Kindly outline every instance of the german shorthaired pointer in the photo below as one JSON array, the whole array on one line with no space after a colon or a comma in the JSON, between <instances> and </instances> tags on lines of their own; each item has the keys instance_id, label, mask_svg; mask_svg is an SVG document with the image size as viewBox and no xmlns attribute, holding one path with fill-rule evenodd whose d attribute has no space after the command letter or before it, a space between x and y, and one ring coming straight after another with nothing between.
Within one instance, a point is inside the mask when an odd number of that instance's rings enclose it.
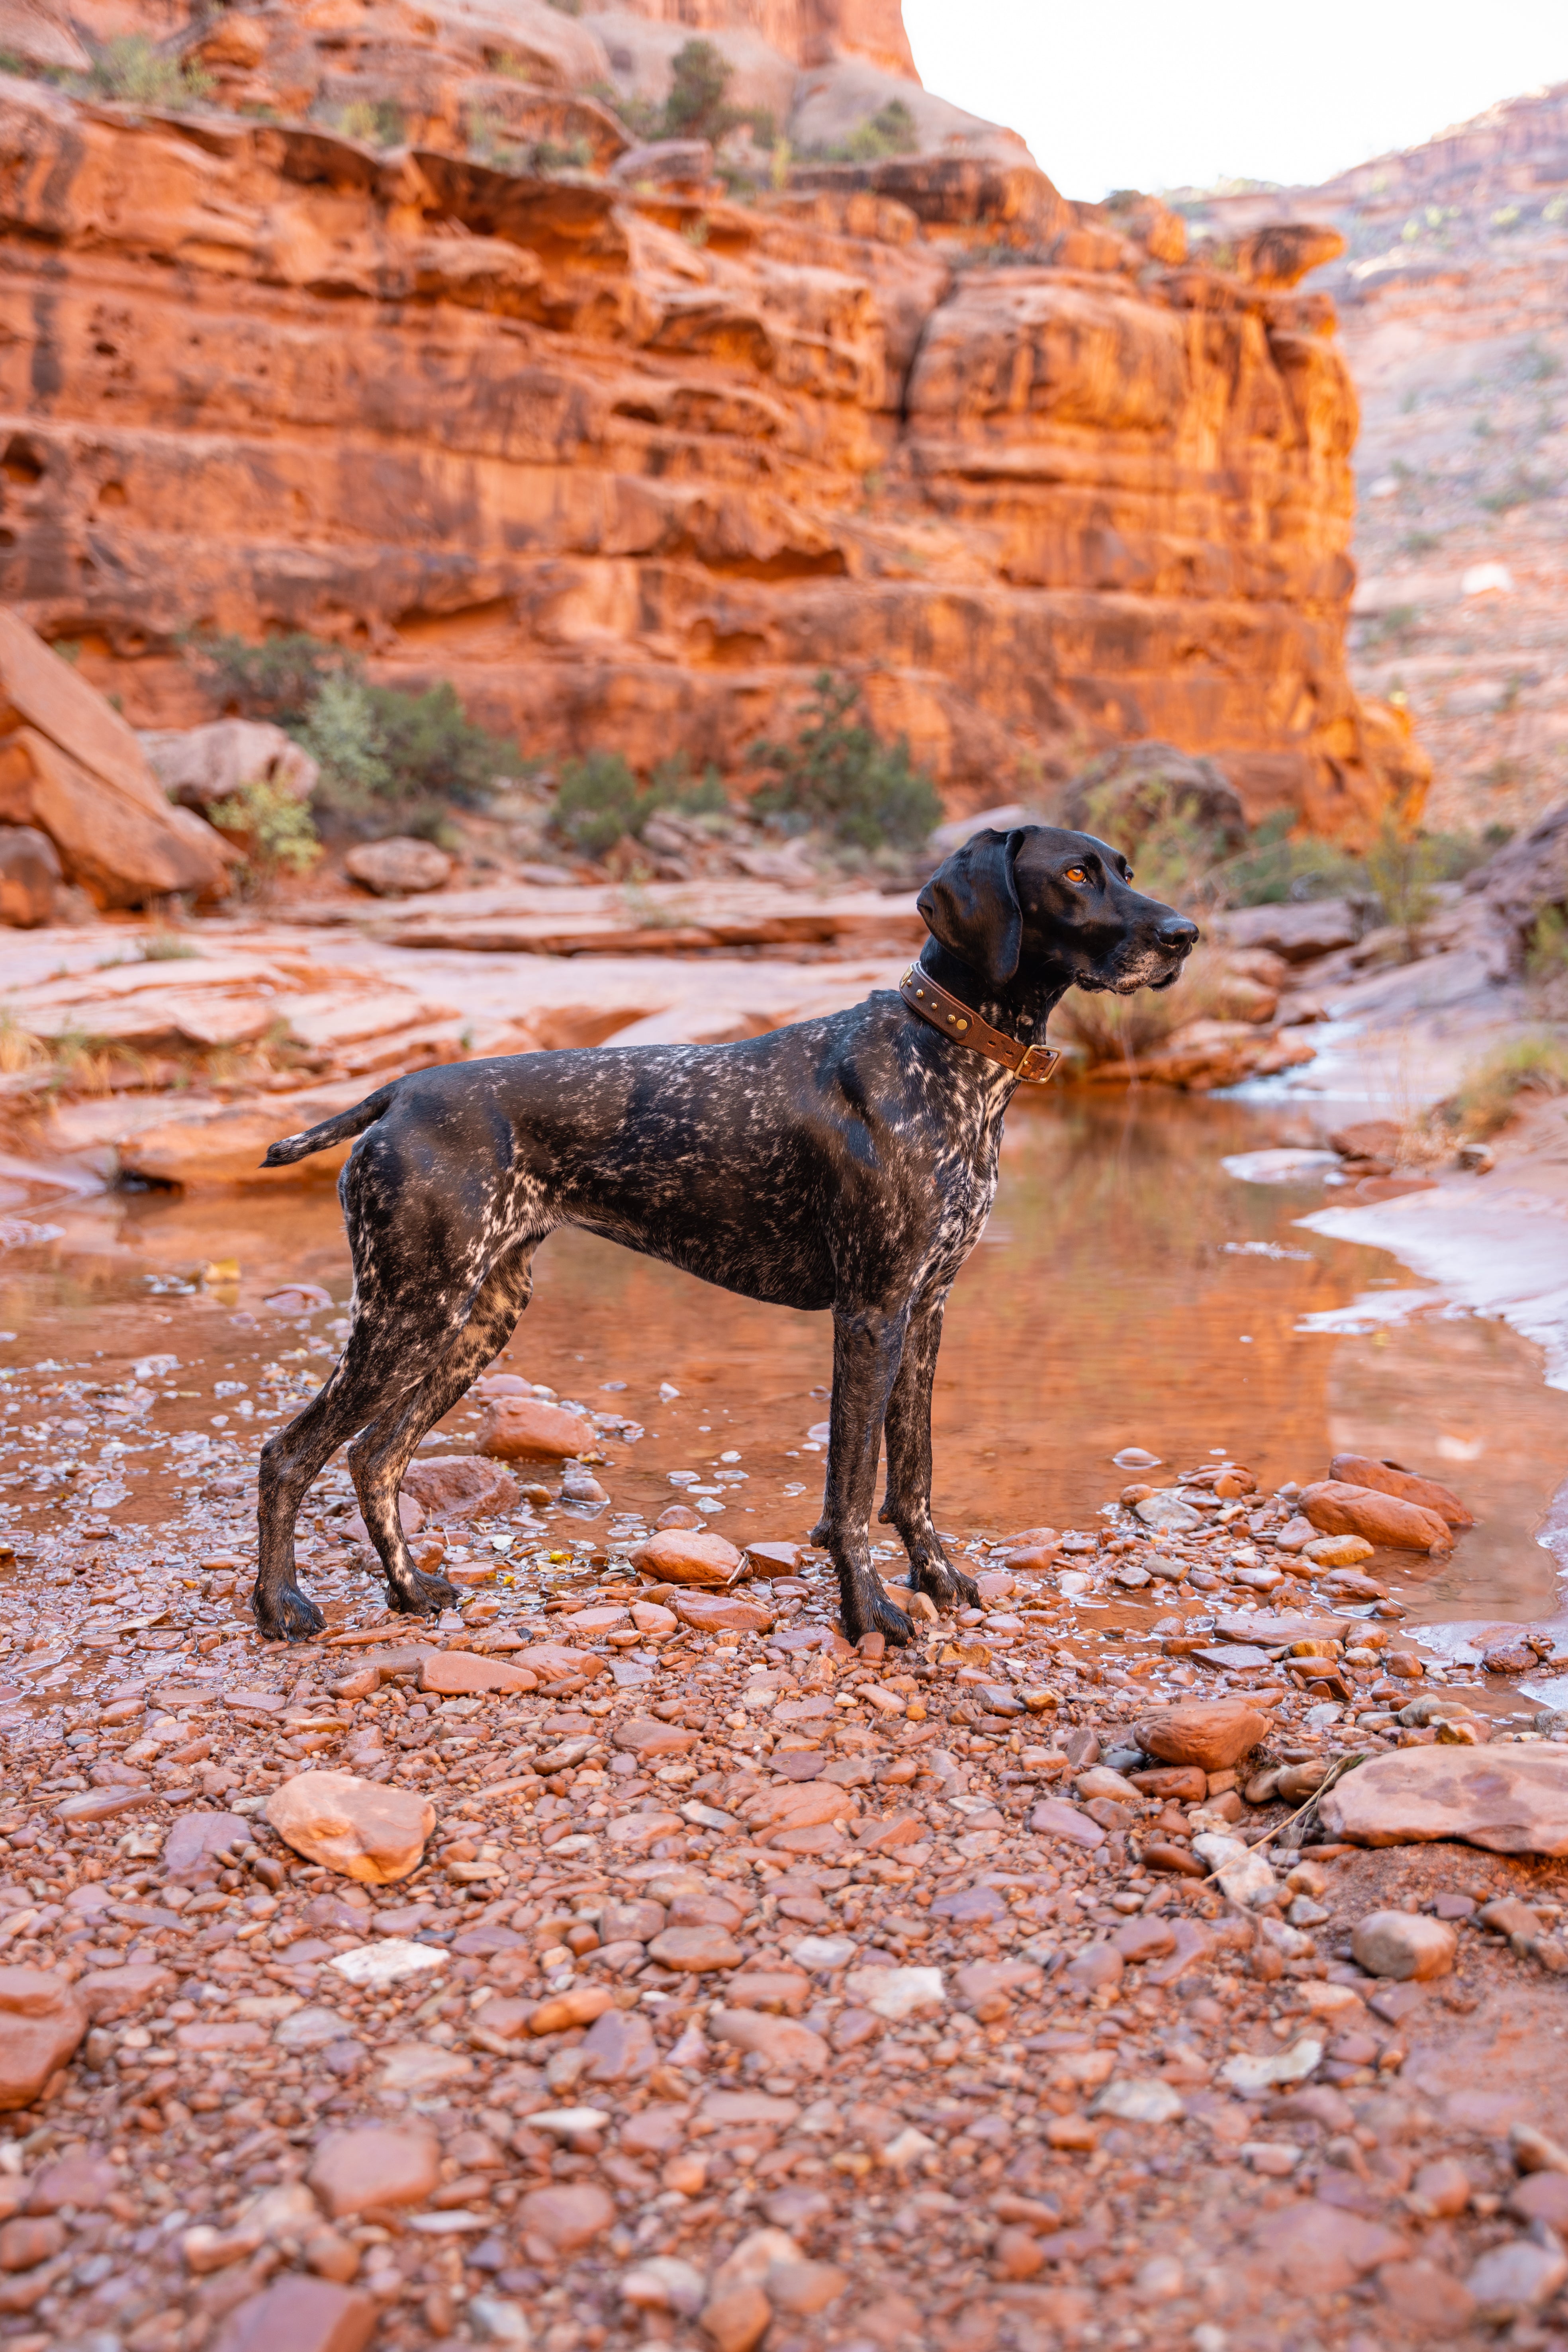
<instances>
[{"instance_id":1,"label":"german shorthaired pointer","mask_svg":"<svg viewBox=\"0 0 1568 2352\"><path fill-rule=\"evenodd\" d=\"M974 1585L948 1561L931 1519L931 1396L947 1293L984 1228L996 1188L1003 1118L1017 1084L1049 1073L1046 1020L1069 987L1124 994L1173 984L1200 934L1190 920L1132 889L1127 859L1087 834L1033 826L975 835L935 872L918 900L931 936L900 992L884 991L836 1013L732 1044L544 1052L440 1067L402 1077L335 1118L272 1145L263 1164L275 1168L363 1134L339 1181L356 1276L352 1333L324 1388L261 1453L257 1622L267 1638L308 1639L325 1621L297 1584L292 1538L300 1504L321 1468L347 1439L357 1496L397 1611L431 1614L457 1598L448 1581L416 1568L399 1524L398 1488L416 1447L506 1343L530 1297L533 1253L555 1227L581 1225L753 1299L833 1312L834 1369L824 1504L814 1540L828 1547L838 1573L845 1633L907 1642L910 1620L886 1598L871 1563L869 1524L882 1438L889 1464L883 1509L908 1552L910 1586L942 1606L975 1601Z\"/></svg>"}]
</instances>

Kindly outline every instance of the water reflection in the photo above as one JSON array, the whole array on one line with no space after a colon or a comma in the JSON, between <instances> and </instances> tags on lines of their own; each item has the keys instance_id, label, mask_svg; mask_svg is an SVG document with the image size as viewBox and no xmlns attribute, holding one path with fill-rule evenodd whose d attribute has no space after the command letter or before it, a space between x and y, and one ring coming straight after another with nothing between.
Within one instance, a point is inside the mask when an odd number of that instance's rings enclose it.
<instances>
[{"instance_id":1,"label":"water reflection","mask_svg":"<svg viewBox=\"0 0 1568 2352\"><path fill-rule=\"evenodd\" d=\"M1322 1202L1319 1181L1256 1186L1225 1173L1223 1158L1293 1139L1274 1114L1238 1103L1142 1097L1121 1102L1061 1094L1014 1110L993 1224L952 1294L936 1394L938 1524L963 1531L1087 1524L1122 1482L1109 1457L1136 1442L1177 1471L1220 1451L1247 1461L1265 1483L1321 1475L1338 1449L1390 1456L1458 1484L1481 1521L1447 1563L1402 1562L1396 1585L1421 1616L1538 1616L1552 1608L1552 1562L1533 1536L1568 1457L1568 1397L1542 1386L1539 1351L1504 1326L1438 1311L1348 1332L1300 1329L1363 1294L1418 1287L1386 1254L1302 1232L1294 1220ZM653 1512L671 1498L670 1472L703 1469L731 1449L747 1475L713 1522L734 1536L805 1536L816 1515L823 1461L807 1433L823 1417L830 1362L829 1320L742 1301L589 1236L564 1233L540 1252L535 1300L511 1348L511 1366L568 1395L626 1411L649 1431L605 1474L617 1507ZM157 1427L210 1429L216 1378L244 1379L305 1335L261 1302L285 1278L321 1284L342 1303L349 1270L334 1195L314 1189L225 1196L110 1195L48 1209L60 1238L0 1259L0 1323L18 1335L0 1361L90 1360L112 1379L150 1349L177 1352L189 1398L159 1410ZM148 1522L167 1501L169 1473L154 1465L113 1516ZM239 1277L185 1296L148 1288L234 1258ZM461 1407L447 1426L457 1436L469 1424Z\"/></svg>"}]
</instances>

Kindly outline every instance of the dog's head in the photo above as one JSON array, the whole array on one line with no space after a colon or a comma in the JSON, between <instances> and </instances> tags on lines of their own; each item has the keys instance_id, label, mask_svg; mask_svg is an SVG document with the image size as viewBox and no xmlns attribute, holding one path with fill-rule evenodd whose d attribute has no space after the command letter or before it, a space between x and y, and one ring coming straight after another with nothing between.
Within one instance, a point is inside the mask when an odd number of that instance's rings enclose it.
<instances>
[{"instance_id":1,"label":"dog's head","mask_svg":"<svg viewBox=\"0 0 1568 2352\"><path fill-rule=\"evenodd\" d=\"M1201 934L1190 919L1131 887L1133 871L1125 856L1093 836L1052 826L1025 826L1004 833L990 829L975 834L938 868L919 896L918 908L933 937L996 992L1060 969L1068 983L1089 991L1131 994L1142 986L1163 989L1173 985Z\"/></svg>"}]
</instances>

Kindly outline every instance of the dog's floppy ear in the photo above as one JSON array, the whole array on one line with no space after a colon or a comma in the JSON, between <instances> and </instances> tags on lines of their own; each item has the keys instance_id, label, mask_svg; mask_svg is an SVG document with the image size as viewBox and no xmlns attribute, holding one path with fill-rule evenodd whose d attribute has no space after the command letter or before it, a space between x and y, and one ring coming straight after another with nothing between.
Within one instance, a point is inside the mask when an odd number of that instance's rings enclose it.
<instances>
[{"instance_id":1,"label":"dog's floppy ear","mask_svg":"<svg viewBox=\"0 0 1568 2352\"><path fill-rule=\"evenodd\" d=\"M976 833L939 867L918 897L918 910L937 940L996 989L1005 986L1017 971L1022 942L1022 914L1016 887L1016 859L1026 835L1020 827L1005 834L993 829Z\"/></svg>"}]
</instances>

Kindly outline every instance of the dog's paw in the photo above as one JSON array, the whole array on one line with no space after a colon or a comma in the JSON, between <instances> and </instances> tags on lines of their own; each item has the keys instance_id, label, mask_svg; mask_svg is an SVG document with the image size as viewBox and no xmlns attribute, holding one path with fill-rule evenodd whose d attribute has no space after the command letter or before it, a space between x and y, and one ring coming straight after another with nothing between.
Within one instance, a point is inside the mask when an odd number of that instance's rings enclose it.
<instances>
[{"instance_id":1,"label":"dog's paw","mask_svg":"<svg viewBox=\"0 0 1568 2352\"><path fill-rule=\"evenodd\" d=\"M251 1596L251 1607L262 1639L271 1641L305 1642L324 1630L326 1622L323 1612L293 1584L284 1583L269 1604L258 1582Z\"/></svg>"},{"instance_id":2,"label":"dog's paw","mask_svg":"<svg viewBox=\"0 0 1568 2352\"><path fill-rule=\"evenodd\" d=\"M928 1555L912 1559L908 1581L911 1591L925 1594L941 1609L948 1609L955 1605L958 1589L952 1572L944 1561L933 1556Z\"/></svg>"},{"instance_id":3,"label":"dog's paw","mask_svg":"<svg viewBox=\"0 0 1568 2352\"><path fill-rule=\"evenodd\" d=\"M979 1609L983 1606L981 1594L974 1580L959 1569L950 1567L949 1573L957 1596L957 1605L964 1609Z\"/></svg>"},{"instance_id":4,"label":"dog's paw","mask_svg":"<svg viewBox=\"0 0 1568 2352\"><path fill-rule=\"evenodd\" d=\"M459 1597L458 1590L447 1579L415 1569L404 1585L392 1587L388 1594L389 1606L395 1612L428 1616L438 1615L444 1608L456 1605Z\"/></svg>"},{"instance_id":5,"label":"dog's paw","mask_svg":"<svg viewBox=\"0 0 1568 2352\"><path fill-rule=\"evenodd\" d=\"M857 1643L867 1634L873 1632L881 1633L890 1647L905 1647L918 1637L914 1621L897 1604L879 1592L867 1591L855 1594L840 1612L846 1636L852 1643Z\"/></svg>"}]
</instances>

